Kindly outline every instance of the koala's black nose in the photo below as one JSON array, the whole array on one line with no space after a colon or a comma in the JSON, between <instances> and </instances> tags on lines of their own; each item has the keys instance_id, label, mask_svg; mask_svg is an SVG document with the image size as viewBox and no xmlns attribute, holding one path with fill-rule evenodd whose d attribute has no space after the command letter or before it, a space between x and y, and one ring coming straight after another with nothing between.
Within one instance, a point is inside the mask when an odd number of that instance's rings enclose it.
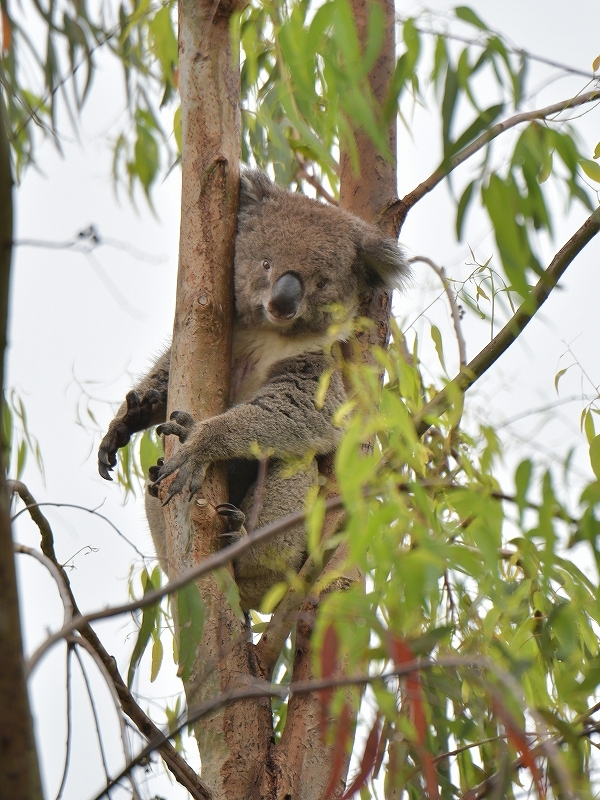
<instances>
[{"instance_id":1,"label":"koala's black nose","mask_svg":"<svg viewBox=\"0 0 600 800\"><path fill-rule=\"evenodd\" d=\"M267 308L270 314L278 318L291 319L295 316L303 296L303 287L301 282L293 273L286 273L279 278L275 282Z\"/></svg>"}]
</instances>

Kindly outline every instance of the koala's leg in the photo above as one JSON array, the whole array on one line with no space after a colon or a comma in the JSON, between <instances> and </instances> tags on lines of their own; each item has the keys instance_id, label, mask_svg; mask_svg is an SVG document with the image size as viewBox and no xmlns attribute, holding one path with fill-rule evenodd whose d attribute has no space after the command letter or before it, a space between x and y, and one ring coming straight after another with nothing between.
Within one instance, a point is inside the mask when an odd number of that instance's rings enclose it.
<instances>
[{"instance_id":1,"label":"koala's leg","mask_svg":"<svg viewBox=\"0 0 600 800\"><path fill-rule=\"evenodd\" d=\"M258 544L240 556L234 563L236 582L239 588L242 609L259 608L265 593L276 583L286 580L290 572L298 572L306 558L306 536L304 523L299 523L267 542ZM253 515L257 494L261 494L257 528L265 525L288 514L303 509L307 493L318 479L317 462L313 459L309 468L289 474L289 466L280 461L270 461L262 489L256 484L249 490L241 505L241 510L248 516Z\"/></svg>"}]
</instances>

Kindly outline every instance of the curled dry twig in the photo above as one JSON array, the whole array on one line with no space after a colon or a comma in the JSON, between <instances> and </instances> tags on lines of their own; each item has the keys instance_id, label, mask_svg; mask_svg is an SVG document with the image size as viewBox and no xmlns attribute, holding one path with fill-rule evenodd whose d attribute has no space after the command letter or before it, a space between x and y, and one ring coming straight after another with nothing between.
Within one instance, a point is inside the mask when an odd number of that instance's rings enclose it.
<instances>
[{"instance_id":1,"label":"curled dry twig","mask_svg":"<svg viewBox=\"0 0 600 800\"><path fill-rule=\"evenodd\" d=\"M416 256L408 260L410 264L420 262L425 263L431 267L438 276L442 284L449 303L452 318L459 351L459 362L461 367L467 364L466 349L466 343L462 332L460 308L453 293L451 283L448 279L444 267L437 266L430 258L423 256Z\"/></svg>"}]
</instances>

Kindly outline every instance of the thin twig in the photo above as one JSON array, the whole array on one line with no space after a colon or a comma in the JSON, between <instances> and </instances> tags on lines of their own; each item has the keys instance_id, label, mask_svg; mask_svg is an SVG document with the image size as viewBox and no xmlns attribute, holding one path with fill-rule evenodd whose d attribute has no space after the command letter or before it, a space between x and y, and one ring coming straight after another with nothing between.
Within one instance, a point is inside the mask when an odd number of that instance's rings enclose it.
<instances>
[{"instance_id":1,"label":"thin twig","mask_svg":"<svg viewBox=\"0 0 600 800\"><path fill-rule=\"evenodd\" d=\"M80 510L96 516L106 522L144 561L153 559L141 552L109 518L102 514L95 508L89 508L77 504L50 502L30 502L26 499L32 497L23 483L19 481L12 480L8 480L7 485L9 492L17 492L26 505L11 517L11 524L22 514L28 511L39 528L39 520L45 520L48 525L46 518L40 513L39 517L31 512L42 507L70 508ZM39 529L42 535L42 551L44 552L44 534L45 526Z\"/></svg>"},{"instance_id":2,"label":"thin twig","mask_svg":"<svg viewBox=\"0 0 600 800\"><path fill-rule=\"evenodd\" d=\"M466 343L462 332L461 321L461 314L459 306L453 293L451 284L447 277L444 267L440 267L427 257L423 256L415 256L407 262L411 264L418 262L423 262L430 266L438 276L442 284L449 303L459 351L459 360L461 368L467 363L466 348Z\"/></svg>"},{"instance_id":3,"label":"thin twig","mask_svg":"<svg viewBox=\"0 0 600 800\"><path fill-rule=\"evenodd\" d=\"M71 665L72 645L67 642L66 659L66 684L67 706L66 744L65 756L61 781L55 800L60 800L64 790L67 778L71 754L72 736L72 703L71 680Z\"/></svg>"},{"instance_id":4,"label":"thin twig","mask_svg":"<svg viewBox=\"0 0 600 800\"><path fill-rule=\"evenodd\" d=\"M77 647L73 646L72 650L78 662L83 679L90 704L96 732L96 737L98 742L101 759L107 782L111 780L104 746L102 738L100 723L88 675ZM67 640L69 644L74 645L79 641L79 636L74 636Z\"/></svg>"},{"instance_id":5,"label":"thin twig","mask_svg":"<svg viewBox=\"0 0 600 800\"><path fill-rule=\"evenodd\" d=\"M34 549L19 543L14 543L14 552L28 555L36 559L46 567L54 579L63 605L64 613L64 619L63 624L68 625L73 618L74 614L74 606L70 594L65 586L61 569L52 559Z\"/></svg>"},{"instance_id":6,"label":"thin twig","mask_svg":"<svg viewBox=\"0 0 600 800\"><path fill-rule=\"evenodd\" d=\"M383 218L390 217L399 233L410 209L445 178L457 167L502 133L523 122L543 119L566 110L588 103L600 100L600 89L533 111L520 113L491 127L462 150L440 166L424 181L402 199L395 199L386 207L382 213Z\"/></svg>"},{"instance_id":7,"label":"thin twig","mask_svg":"<svg viewBox=\"0 0 600 800\"><path fill-rule=\"evenodd\" d=\"M73 643L84 649L93 660L103 677L106 685L111 695L120 729L122 745L126 763L130 764L132 757L131 749L127 734L127 722L121 708L121 703L112 678L99 654L90 643L87 639L79 635L73 635ZM135 800L138 798L137 788L132 778L131 785ZM131 728L139 735L139 730L131 724Z\"/></svg>"},{"instance_id":8,"label":"thin twig","mask_svg":"<svg viewBox=\"0 0 600 800\"><path fill-rule=\"evenodd\" d=\"M445 387L415 416L414 423L419 435L423 435L430 427L429 419L440 414L450 406L458 393L462 394L482 376L516 340L547 299L568 267L575 258L600 230L600 208L594 211L579 229L555 256L530 294L505 326L483 350Z\"/></svg>"},{"instance_id":9,"label":"thin twig","mask_svg":"<svg viewBox=\"0 0 600 800\"><path fill-rule=\"evenodd\" d=\"M306 167L306 161L305 163L297 153L296 158L299 164L299 168L297 174L314 188L318 196L322 198L332 205L337 206L340 204L332 194L326 190L313 174L309 173Z\"/></svg>"},{"instance_id":10,"label":"thin twig","mask_svg":"<svg viewBox=\"0 0 600 800\"><path fill-rule=\"evenodd\" d=\"M544 64L571 74L582 76L590 80L598 80L598 75L592 72L580 69L579 68L538 55L517 46L508 44L503 34L490 28L486 28L481 34L490 34L502 40L503 45L507 51L515 55ZM457 41L474 46L479 47L483 49L487 43L480 40L446 31L440 32L415 25L415 29L422 34L434 36L441 36L445 39ZM395 16L399 22L404 23L410 19L399 14ZM440 16L430 10L427 11L433 16ZM414 19L410 18L413 23Z\"/></svg>"},{"instance_id":11,"label":"thin twig","mask_svg":"<svg viewBox=\"0 0 600 800\"><path fill-rule=\"evenodd\" d=\"M28 510L40 530L46 557L53 561L60 572L66 589L69 594L76 620L83 621L76 628L101 660L110 680L108 685L113 687L118 697L121 709L135 724L140 733L148 740L158 741L158 751L176 780L184 786L195 800L211 800L212 794L206 785L136 702L119 672L115 660L106 650L89 624L84 623L72 592L67 574L57 561L54 553L53 536L51 528L47 520L39 510L39 505L22 482L14 481L13 490L18 491L21 497L30 501ZM68 633L73 633L74 627Z\"/></svg>"}]
</instances>

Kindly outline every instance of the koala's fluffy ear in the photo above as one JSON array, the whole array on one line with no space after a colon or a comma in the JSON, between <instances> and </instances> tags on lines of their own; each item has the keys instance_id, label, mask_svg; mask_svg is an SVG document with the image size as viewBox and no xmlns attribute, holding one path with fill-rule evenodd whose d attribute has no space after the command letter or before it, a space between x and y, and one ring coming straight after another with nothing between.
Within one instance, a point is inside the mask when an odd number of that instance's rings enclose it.
<instances>
[{"instance_id":1,"label":"koala's fluffy ear","mask_svg":"<svg viewBox=\"0 0 600 800\"><path fill-rule=\"evenodd\" d=\"M274 193L277 188L264 172L256 169L244 169L240 175L240 207L246 207L253 204L261 202Z\"/></svg>"},{"instance_id":2,"label":"koala's fluffy ear","mask_svg":"<svg viewBox=\"0 0 600 800\"><path fill-rule=\"evenodd\" d=\"M364 275L368 286L374 288L401 288L406 279L410 276L410 270L403 251L396 240L379 235L374 232L363 237L358 246L358 255L364 270Z\"/></svg>"}]
</instances>

